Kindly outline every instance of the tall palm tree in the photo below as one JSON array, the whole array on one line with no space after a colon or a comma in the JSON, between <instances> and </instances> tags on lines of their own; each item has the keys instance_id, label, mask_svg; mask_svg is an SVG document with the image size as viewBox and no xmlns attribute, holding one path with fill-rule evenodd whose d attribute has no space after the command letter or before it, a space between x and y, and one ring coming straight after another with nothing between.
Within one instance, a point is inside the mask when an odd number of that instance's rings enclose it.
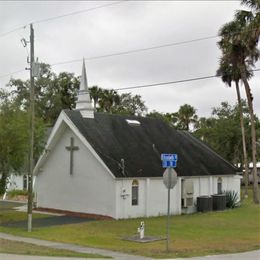
<instances>
[{"instance_id":1,"label":"tall palm tree","mask_svg":"<svg viewBox=\"0 0 260 260\"><path fill-rule=\"evenodd\" d=\"M230 88L232 84L232 82L235 82L237 96L239 112L240 116L240 122L242 138L243 151L244 159L245 171L244 175L245 185L245 197L248 197L248 183L249 173L248 160L246 144L245 131L244 123L243 108L241 100L241 98L239 86L239 82L241 78L239 69L232 64L227 62L226 60L222 58L220 62L219 68L217 71L217 76L221 76L222 81L228 85ZM251 73L247 70L247 78L251 77Z\"/></svg>"},{"instance_id":2,"label":"tall palm tree","mask_svg":"<svg viewBox=\"0 0 260 260\"><path fill-rule=\"evenodd\" d=\"M241 2L251 8L252 12L243 10L237 12L233 21L224 25L221 29L220 32L221 39L219 43L223 55L223 59L235 66L239 69L240 75L245 88L248 104L251 124L252 146L253 174L253 198L255 203L259 205L260 201L258 187L258 181L256 165L256 139L255 120L253 106L253 98L247 78L247 71L252 71L252 67L259 58L259 51L257 47L258 46L260 31L260 12L259 14L260 6L260 0L242 0Z\"/></svg>"}]
</instances>

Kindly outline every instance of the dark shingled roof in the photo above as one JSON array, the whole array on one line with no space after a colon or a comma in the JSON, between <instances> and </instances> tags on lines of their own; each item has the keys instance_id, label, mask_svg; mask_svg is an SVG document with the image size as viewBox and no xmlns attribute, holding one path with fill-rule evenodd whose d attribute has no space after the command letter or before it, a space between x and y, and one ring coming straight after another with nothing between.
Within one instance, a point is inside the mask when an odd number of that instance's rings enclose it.
<instances>
[{"instance_id":1,"label":"dark shingled roof","mask_svg":"<svg viewBox=\"0 0 260 260\"><path fill-rule=\"evenodd\" d=\"M179 176L227 175L235 174L237 169L221 157L199 140L194 137L188 132L175 130L159 119L118 115L102 113L95 113L95 119L83 118L79 111L64 110L65 112L81 133L91 145L107 166L116 177L161 177L164 170L161 165L160 153L174 153L178 154L178 160L176 170ZM140 126L129 125L126 119L137 120L140 122ZM125 164L125 176L122 171L118 165L123 157Z\"/></svg>"}]
</instances>

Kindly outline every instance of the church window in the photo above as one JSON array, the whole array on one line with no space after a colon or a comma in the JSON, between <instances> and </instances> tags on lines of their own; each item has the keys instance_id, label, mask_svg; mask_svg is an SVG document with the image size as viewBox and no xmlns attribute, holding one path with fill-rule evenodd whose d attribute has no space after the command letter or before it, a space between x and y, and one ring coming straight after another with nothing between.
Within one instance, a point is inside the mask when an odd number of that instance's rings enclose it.
<instances>
[{"instance_id":1,"label":"church window","mask_svg":"<svg viewBox=\"0 0 260 260\"><path fill-rule=\"evenodd\" d=\"M139 185L137 180L133 180L132 185L132 205L138 205L138 193Z\"/></svg>"},{"instance_id":2,"label":"church window","mask_svg":"<svg viewBox=\"0 0 260 260\"><path fill-rule=\"evenodd\" d=\"M218 194L222 194L222 178L219 177L218 179L217 186L217 192Z\"/></svg>"}]
</instances>

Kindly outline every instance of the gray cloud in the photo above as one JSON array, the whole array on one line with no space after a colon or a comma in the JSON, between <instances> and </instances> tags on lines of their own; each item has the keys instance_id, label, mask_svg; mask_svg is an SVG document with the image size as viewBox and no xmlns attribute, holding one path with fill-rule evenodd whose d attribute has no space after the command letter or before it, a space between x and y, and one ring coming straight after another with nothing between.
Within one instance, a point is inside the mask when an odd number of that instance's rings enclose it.
<instances>
[{"instance_id":1,"label":"gray cloud","mask_svg":"<svg viewBox=\"0 0 260 260\"><path fill-rule=\"evenodd\" d=\"M236 9L240 8L239 1L128 1L123 3L89 12L42 23L35 24L35 51L40 60L51 64L60 61L84 58L175 42L216 35L221 25L231 20ZM86 62L89 85L98 85L105 88L117 88L190 78L200 76L214 75L217 68L220 52L216 45L217 38L203 41L144 52L106 58ZM212 107L219 105L221 101L227 101L234 105L236 99L235 90L228 88L218 79L203 80L205 81L184 83L176 85L133 90L132 94L141 94L150 110L154 109L164 112L173 112L185 103L191 104L197 109L200 116L210 115ZM15 2L0 2L0 34L12 29L30 22L110 3L111 2L89 1L19 1ZM0 76L26 67L26 51L19 42L22 37L29 37L28 27L0 39ZM256 114L260 115L260 89L257 84L260 79L260 74L258 71L251 81L252 91L255 97L254 102ZM55 72L66 71L73 72L78 76L81 71L81 63L82 62L53 66ZM3 87L10 79L6 77L0 79L0 86ZM14 75L17 78L28 78L28 72Z\"/></svg>"}]
</instances>

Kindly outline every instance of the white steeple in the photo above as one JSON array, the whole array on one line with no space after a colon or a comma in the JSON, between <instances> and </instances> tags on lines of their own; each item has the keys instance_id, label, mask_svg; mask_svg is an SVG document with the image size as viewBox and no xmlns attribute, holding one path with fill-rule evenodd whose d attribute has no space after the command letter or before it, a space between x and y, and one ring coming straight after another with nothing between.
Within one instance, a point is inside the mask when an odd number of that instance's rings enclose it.
<instances>
[{"instance_id":1,"label":"white steeple","mask_svg":"<svg viewBox=\"0 0 260 260\"><path fill-rule=\"evenodd\" d=\"M89 93L87 79L84 58L83 60L82 73L80 83L80 88L78 92L76 104L76 110L79 110L83 118L94 118L94 110L92 106L92 104Z\"/></svg>"}]
</instances>

